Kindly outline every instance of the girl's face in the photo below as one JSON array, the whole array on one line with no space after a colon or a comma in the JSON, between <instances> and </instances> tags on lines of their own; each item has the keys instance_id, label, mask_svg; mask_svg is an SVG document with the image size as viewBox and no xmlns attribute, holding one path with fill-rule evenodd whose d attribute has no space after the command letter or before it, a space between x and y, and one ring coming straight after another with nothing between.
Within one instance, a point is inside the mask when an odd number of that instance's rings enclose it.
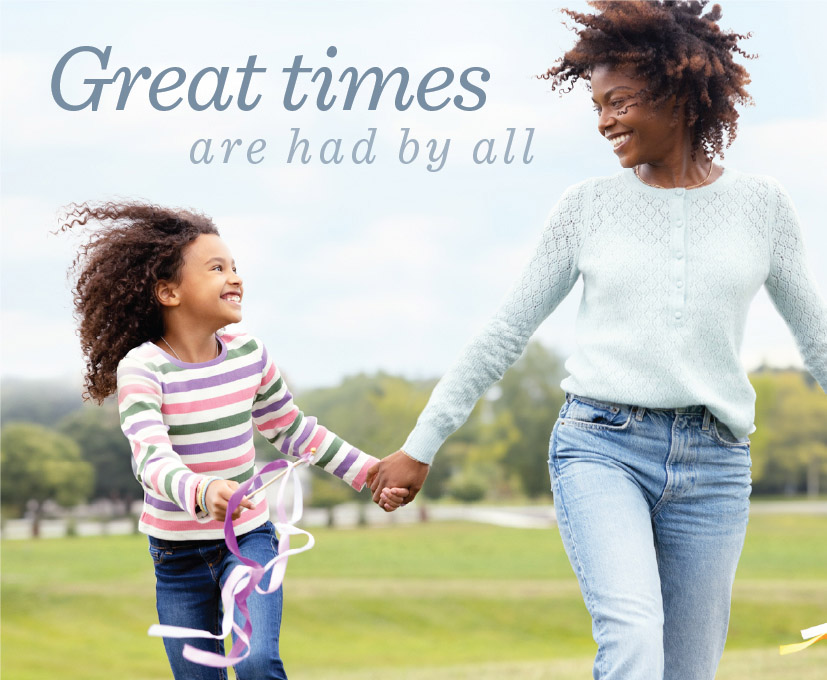
<instances>
[{"instance_id":1,"label":"girl's face","mask_svg":"<svg viewBox=\"0 0 827 680\"><path fill-rule=\"evenodd\" d=\"M200 326L209 326L214 331L228 324L240 322L242 314L243 281L237 273L234 260L228 248L219 236L211 234L202 234L186 247L184 254L184 261L180 274L180 282L172 286L178 309Z\"/></svg>"},{"instance_id":2,"label":"girl's face","mask_svg":"<svg viewBox=\"0 0 827 680\"><path fill-rule=\"evenodd\" d=\"M647 88L647 82L637 77L631 69L601 65L594 68L591 74L592 99L598 114L598 132L612 144L623 168L629 168L646 163L661 164L677 151L683 153L689 144L689 132L685 125L682 106L677 111L675 101L668 101L657 109L646 103L639 94Z\"/></svg>"}]
</instances>

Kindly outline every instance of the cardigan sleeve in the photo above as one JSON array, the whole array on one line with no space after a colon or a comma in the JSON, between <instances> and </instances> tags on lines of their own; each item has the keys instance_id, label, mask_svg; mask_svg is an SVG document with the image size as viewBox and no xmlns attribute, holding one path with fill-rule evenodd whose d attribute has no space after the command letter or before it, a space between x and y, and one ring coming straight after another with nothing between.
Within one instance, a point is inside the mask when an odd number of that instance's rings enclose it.
<instances>
[{"instance_id":1,"label":"cardigan sleeve","mask_svg":"<svg viewBox=\"0 0 827 680\"><path fill-rule=\"evenodd\" d=\"M579 276L577 257L582 239L582 228L588 200L587 183L582 183L567 190L550 214L537 249L503 303L487 323L466 346L457 359L436 386L414 429L403 446L405 453L422 462L431 463L444 440L465 422L477 401L491 385L502 377L507 369L519 358L533 333L568 294Z\"/></svg>"},{"instance_id":2,"label":"cardigan sleeve","mask_svg":"<svg viewBox=\"0 0 827 680\"><path fill-rule=\"evenodd\" d=\"M781 186L776 184L773 191L775 206L770 223L770 269L765 285L774 304L790 329L796 341L806 367L823 389L827 392L827 306L808 267L799 222L790 198Z\"/></svg>"},{"instance_id":3,"label":"cardigan sleeve","mask_svg":"<svg viewBox=\"0 0 827 680\"><path fill-rule=\"evenodd\" d=\"M255 425L261 434L282 454L297 457L315 448L314 464L346 482L359 492L364 486L368 470L378 463L378 459L359 450L319 424L314 416L305 416L295 403L291 394L278 369L269 356L266 349L262 346L263 353L261 383L254 401L252 414Z\"/></svg>"},{"instance_id":4,"label":"cardigan sleeve","mask_svg":"<svg viewBox=\"0 0 827 680\"><path fill-rule=\"evenodd\" d=\"M143 487L154 495L168 500L187 512L196 520L207 523L210 519L206 512L198 508L196 502L196 490L204 475L193 473L183 462L172 446L162 414L162 389L160 381L153 371L140 360L128 355L119 363L117 371L117 393L121 427L129 442L133 454L132 465L134 474Z\"/></svg>"}]
</instances>

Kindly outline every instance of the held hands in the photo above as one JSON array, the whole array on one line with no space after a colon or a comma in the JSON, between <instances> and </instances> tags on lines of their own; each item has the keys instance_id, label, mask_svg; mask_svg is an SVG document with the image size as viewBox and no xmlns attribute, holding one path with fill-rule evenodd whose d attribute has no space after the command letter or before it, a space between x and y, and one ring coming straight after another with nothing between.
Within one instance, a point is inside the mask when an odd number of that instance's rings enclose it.
<instances>
[{"instance_id":1,"label":"held hands","mask_svg":"<svg viewBox=\"0 0 827 680\"><path fill-rule=\"evenodd\" d=\"M226 513L229 501L233 494L239 485L237 482L220 479L215 479L207 488L205 500L206 510L212 519L223 523L226 517ZM255 503L251 500L245 497L233 513L232 517L233 521L239 517L243 509L251 509L255 508Z\"/></svg>"},{"instance_id":2,"label":"held hands","mask_svg":"<svg viewBox=\"0 0 827 680\"><path fill-rule=\"evenodd\" d=\"M430 469L429 465L416 460L407 455L404 451L400 450L381 460L367 472L367 484L373 493L373 500L387 512L393 511L401 505L412 502L422 487Z\"/></svg>"}]
</instances>

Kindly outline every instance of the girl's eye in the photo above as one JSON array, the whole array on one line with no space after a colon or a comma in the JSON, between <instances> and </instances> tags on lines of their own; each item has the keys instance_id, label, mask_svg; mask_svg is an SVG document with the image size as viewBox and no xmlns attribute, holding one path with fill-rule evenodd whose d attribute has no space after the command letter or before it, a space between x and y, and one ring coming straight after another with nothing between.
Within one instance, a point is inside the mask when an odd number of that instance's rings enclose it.
<instances>
[{"instance_id":1,"label":"girl's eye","mask_svg":"<svg viewBox=\"0 0 827 680\"><path fill-rule=\"evenodd\" d=\"M221 265L215 265L212 270L223 271L223 269Z\"/></svg>"}]
</instances>

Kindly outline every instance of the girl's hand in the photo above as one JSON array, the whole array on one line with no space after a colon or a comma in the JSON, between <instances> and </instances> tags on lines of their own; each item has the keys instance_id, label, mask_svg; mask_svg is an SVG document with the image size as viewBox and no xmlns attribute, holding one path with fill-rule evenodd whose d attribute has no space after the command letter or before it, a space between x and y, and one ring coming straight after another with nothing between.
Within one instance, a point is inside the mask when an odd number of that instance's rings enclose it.
<instances>
[{"instance_id":1,"label":"girl's hand","mask_svg":"<svg viewBox=\"0 0 827 680\"><path fill-rule=\"evenodd\" d=\"M205 501L207 511L211 518L220 522L224 522L229 501L239 484L235 481L223 480L218 479L212 482L207 489ZM237 519L240 515L243 509L252 509L256 507L253 501L245 497L235 510L232 516L233 520Z\"/></svg>"},{"instance_id":2,"label":"girl's hand","mask_svg":"<svg viewBox=\"0 0 827 680\"><path fill-rule=\"evenodd\" d=\"M381 492L378 504L381 507L387 512L391 512L401 506L405 504L405 500L410 494L410 490L403 488L384 488Z\"/></svg>"}]
</instances>

